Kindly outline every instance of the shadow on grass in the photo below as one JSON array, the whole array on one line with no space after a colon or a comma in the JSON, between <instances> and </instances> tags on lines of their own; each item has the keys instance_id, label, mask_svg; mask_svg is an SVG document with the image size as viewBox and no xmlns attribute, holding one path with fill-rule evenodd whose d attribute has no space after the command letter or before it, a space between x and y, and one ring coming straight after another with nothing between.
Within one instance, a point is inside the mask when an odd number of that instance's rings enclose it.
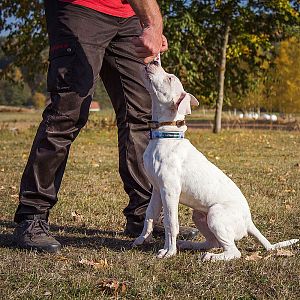
<instances>
[{"instance_id":1,"label":"shadow on grass","mask_svg":"<svg viewBox=\"0 0 300 300\"><path fill-rule=\"evenodd\" d=\"M15 226L14 222L10 221L2 220L0 220L0 228L2 227L5 229L0 231L2 231L0 234L0 248L12 248L13 246L13 238L12 234L8 232L6 234L6 228L14 228Z\"/></svg>"},{"instance_id":2,"label":"shadow on grass","mask_svg":"<svg viewBox=\"0 0 300 300\"><path fill-rule=\"evenodd\" d=\"M87 228L83 227L65 226L60 226L53 224L51 227L51 231L55 233L63 232L63 235L58 234L54 234L54 236L58 241L62 243L63 247L87 248L94 249L105 247L117 252L130 250L133 239L128 240L122 239L122 237L127 238L122 232L116 231L109 231ZM0 233L0 248L16 248L14 244L13 236L10 229L8 233ZM0 227L14 229L16 225L13 221L0 220ZM151 243L151 244L139 247L143 251L153 251L153 247L157 248L156 243Z\"/></svg>"}]
</instances>

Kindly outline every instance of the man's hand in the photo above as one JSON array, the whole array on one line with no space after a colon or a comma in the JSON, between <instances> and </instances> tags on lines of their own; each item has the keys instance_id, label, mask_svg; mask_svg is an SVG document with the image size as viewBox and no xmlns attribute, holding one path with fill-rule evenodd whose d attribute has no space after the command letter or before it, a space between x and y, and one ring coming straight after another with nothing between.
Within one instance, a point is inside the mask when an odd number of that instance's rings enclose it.
<instances>
[{"instance_id":1,"label":"man's hand","mask_svg":"<svg viewBox=\"0 0 300 300\"><path fill-rule=\"evenodd\" d=\"M168 43L166 37L163 35L155 34L155 30L152 29L148 27L144 29L142 35L133 39L133 44L135 45L135 49L138 56L144 59L144 63L148 63L152 61L160 53L167 51L168 47Z\"/></svg>"},{"instance_id":2,"label":"man's hand","mask_svg":"<svg viewBox=\"0 0 300 300\"><path fill-rule=\"evenodd\" d=\"M151 62L160 52L164 52L168 49L168 45L167 40L162 34L163 30L163 23L162 18L159 7L156 0L128 0L128 1L136 13L140 20L143 27L142 35L133 39L133 43L136 48L136 52L139 57L143 58L145 63Z\"/></svg>"}]
</instances>

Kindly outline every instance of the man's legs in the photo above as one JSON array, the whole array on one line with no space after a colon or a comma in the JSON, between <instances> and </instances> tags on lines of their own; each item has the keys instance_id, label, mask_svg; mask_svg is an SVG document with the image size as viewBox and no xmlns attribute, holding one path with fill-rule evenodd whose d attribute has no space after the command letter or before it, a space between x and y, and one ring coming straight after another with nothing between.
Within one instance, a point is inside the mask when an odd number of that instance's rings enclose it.
<instances>
[{"instance_id":1,"label":"man's legs","mask_svg":"<svg viewBox=\"0 0 300 300\"><path fill-rule=\"evenodd\" d=\"M51 104L44 110L43 119L36 134L27 164L22 177L20 188L20 202L15 215L15 221L19 224L15 231L16 243L23 248L34 248L54 252L60 248L59 243L49 236L47 220L49 211L57 201L57 195L61 182L66 164L70 147L72 143L87 120L95 81L99 75L105 48L116 32L115 20L109 17L78 6L47 0L46 7L50 45L50 63L48 73L48 87L51 97ZM106 28L102 35L98 28ZM97 38L93 35L98 33Z\"/></svg>"},{"instance_id":2,"label":"man's legs","mask_svg":"<svg viewBox=\"0 0 300 300\"><path fill-rule=\"evenodd\" d=\"M149 138L149 130L147 126L147 121L151 120L151 99L143 84L141 76L141 68L145 65L136 57L134 47L131 41L131 38L140 34L141 30L139 19L136 16L128 19L120 19L119 23L120 25L118 32L106 50L100 75L113 104L117 116L118 136L119 158L119 170L124 186L124 188L129 197L129 204L124 210L124 214L127 219L127 222L136 223L141 227L145 216L145 212L151 196L151 186L146 176L143 164L143 154L147 146Z\"/></svg>"}]
</instances>

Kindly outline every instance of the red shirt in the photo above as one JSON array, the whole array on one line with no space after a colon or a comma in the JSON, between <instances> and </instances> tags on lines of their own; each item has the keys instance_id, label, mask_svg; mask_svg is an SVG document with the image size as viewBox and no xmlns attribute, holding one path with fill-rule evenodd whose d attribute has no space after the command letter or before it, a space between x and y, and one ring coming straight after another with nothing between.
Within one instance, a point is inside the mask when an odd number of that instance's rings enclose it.
<instances>
[{"instance_id":1,"label":"red shirt","mask_svg":"<svg viewBox=\"0 0 300 300\"><path fill-rule=\"evenodd\" d=\"M89 8L109 15L126 18L133 16L135 13L129 3L125 0L62 0L60 1L68 2L72 3L72 4L84 6Z\"/></svg>"}]
</instances>

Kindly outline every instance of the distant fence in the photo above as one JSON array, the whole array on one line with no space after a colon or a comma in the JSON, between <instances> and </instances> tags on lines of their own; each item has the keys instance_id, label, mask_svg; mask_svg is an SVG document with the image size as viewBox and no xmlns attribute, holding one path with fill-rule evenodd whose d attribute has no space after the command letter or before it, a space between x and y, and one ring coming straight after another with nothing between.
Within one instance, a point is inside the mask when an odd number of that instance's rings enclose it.
<instances>
[{"instance_id":1,"label":"distant fence","mask_svg":"<svg viewBox=\"0 0 300 300\"><path fill-rule=\"evenodd\" d=\"M225 129L236 129L240 128L251 129L273 130L294 131L300 131L300 123L296 121L287 123L283 123L273 122L262 120L249 121L233 120L226 120L222 122L222 128ZM189 120L188 119L187 124L189 128L202 129L212 129L213 127L213 121L209 120Z\"/></svg>"}]
</instances>

